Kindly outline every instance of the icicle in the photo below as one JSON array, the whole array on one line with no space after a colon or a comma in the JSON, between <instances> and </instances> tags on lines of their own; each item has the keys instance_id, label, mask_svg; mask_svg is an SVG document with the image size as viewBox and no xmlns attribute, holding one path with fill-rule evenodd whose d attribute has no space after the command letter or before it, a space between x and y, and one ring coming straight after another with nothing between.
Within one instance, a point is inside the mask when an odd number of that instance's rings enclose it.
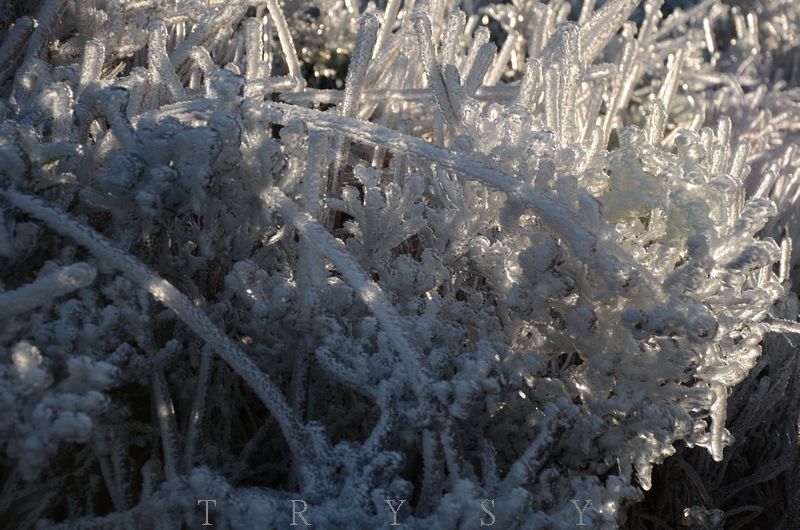
<instances>
[{"instance_id":1,"label":"icicle","mask_svg":"<svg viewBox=\"0 0 800 530\"><path fill-rule=\"evenodd\" d=\"M272 47L272 26L269 17L265 16L264 15L262 24L263 28L263 47L264 53L262 65L263 70L262 75L265 78L269 78L272 73L273 54Z\"/></svg>"},{"instance_id":2,"label":"icicle","mask_svg":"<svg viewBox=\"0 0 800 530\"><path fill-rule=\"evenodd\" d=\"M307 343L301 351L296 352L292 364L291 380L289 393L290 403L297 414L302 418L304 416L308 400L309 384L309 377L310 359L309 350L314 349ZM310 290L314 288L306 284L305 288Z\"/></svg>"},{"instance_id":3,"label":"icicle","mask_svg":"<svg viewBox=\"0 0 800 530\"><path fill-rule=\"evenodd\" d=\"M420 502L416 510L423 514L436 508L436 499L441 496L441 492L445 478L445 473L439 440L432 429L427 428L422 430L421 441L422 473L420 489Z\"/></svg>"},{"instance_id":4,"label":"icicle","mask_svg":"<svg viewBox=\"0 0 800 530\"><path fill-rule=\"evenodd\" d=\"M403 153L399 153L395 155L394 175L394 182L402 183L404 190L408 177L408 164L409 158L407 154ZM399 133L408 136L412 133L414 125L413 121L408 119L400 119L397 125L397 129Z\"/></svg>"},{"instance_id":5,"label":"icicle","mask_svg":"<svg viewBox=\"0 0 800 530\"><path fill-rule=\"evenodd\" d=\"M104 482L115 509L119 512L126 510L126 505L125 496L121 488L112 471L108 458L108 450L105 441L97 440L92 444L94 455L97 459Z\"/></svg>"},{"instance_id":6,"label":"icicle","mask_svg":"<svg viewBox=\"0 0 800 530\"><path fill-rule=\"evenodd\" d=\"M302 322L309 323L308 327L314 322L313 309L317 290L326 278L325 260L309 241L299 241L300 248L298 256L297 277L300 317ZM328 135L317 132L311 132L308 137L307 146L307 159L302 178L302 202L305 209L314 220L319 219L321 210L321 184L327 159ZM302 418L308 402L310 357L309 352L316 350L310 339L312 332L309 328L309 334L303 340L303 344L293 361L290 398L293 408Z\"/></svg>"},{"instance_id":7,"label":"icicle","mask_svg":"<svg viewBox=\"0 0 800 530\"><path fill-rule=\"evenodd\" d=\"M481 452L481 473L487 493L494 494L500 482L499 475L499 468L497 462L497 451L494 447L491 441L481 437L479 441Z\"/></svg>"},{"instance_id":8,"label":"icicle","mask_svg":"<svg viewBox=\"0 0 800 530\"><path fill-rule=\"evenodd\" d=\"M480 21L480 17L476 14L471 14L473 15L469 15L466 23L462 37L462 41L466 43L470 43L473 35ZM459 63L459 68L461 65ZM464 58L462 55L462 59Z\"/></svg>"},{"instance_id":9,"label":"icicle","mask_svg":"<svg viewBox=\"0 0 800 530\"><path fill-rule=\"evenodd\" d=\"M770 331L790 333L800 334L800 322L792 321L781 319L773 319L765 321Z\"/></svg>"},{"instance_id":10,"label":"icicle","mask_svg":"<svg viewBox=\"0 0 800 530\"><path fill-rule=\"evenodd\" d=\"M713 130L707 126L703 126L700 131L700 144L704 153L710 158L712 151L712 144L715 140L715 136Z\"/></svg>"},{"instance_id":11,"label":"icicle","mask_svg":"<svg viewBox=\"0 0 800 530\"><path fill-rule=\"evenodd\" d=\"M781 159L780 164L781 169L788 167L795 158L797 151L798 147L796 144L792 144L787 146Z\"/></svg>"},{"instance_id":12,"label":"icicle","mask_svg":"<svg viewBox=\"0 0 800 530\"><path fill-rule=\"evenodd\" d=\"M242 70L247 66L244 62L246 39L247 37L246 32L239 31L234 34L231 44L233 44L230 48L232 52L232 56L229 60L229 64L225 64L225 68L231 69L235 68L236 75L243 75Z\"/></svg>"},{"instance_id":13,"label":"icicle","mask_svg":"<svg viewBox=\"0 0 800 530\"><path fill-rule=\"evenodd\" d=\"M554 4L557 8L555 11L555 17L553 23L551 27L555 28L555 27L566 22L572 10L572 6L571 2L567 1L561 1L561 2Z\"/></svg>"},{"instance_id":14,"label":"icicle","mask_svg":"<svg viewBox=\"0 0 800 530\"><path fill-rule=\"evenodd\" d=\"M121 437L113 437L111 441L112 445L110 455L113 470L115 475L125 508L131 505L131 494L132 490L130 482L130 473L127 461L127 445Z\"/></svg>"},{"instance_id":15,"label":"icicle","mask_svg":"<svg viewBox=\"0 0 800 530\"><path fill-rule=\"evenodd\" d=\"M375 455L386 447L387 443L391 440L396 430L396 408L393 406L395 390L391 382L383 381L379 384L376 394L376 398L377 404L381 412L378 421L365 442L362 450L364 455Z\"/></svg>"},{"instance_id":16,"label":"icicle","mask_svg":"<svg viewBox=\"0 0 800 530\"><path fill-rule=\"evenodd\" d=\"M326 164L328 154L327 153L329 140L327 135L317 132L311 132L308 137L308 153L307 160L302 179L304 205L307 210L315 219L319 216L321 208L321 186L324 168Z\"/></svg>"},{"instance_id":17,"label":"icicle","mask_svg":"<svg viewBox=\"0 0 800 530\"><path fill-rule=\"evenodd\" d=\"M731 176L741 182L743 181L746 175L747 167L747 159L750 149L750 144L745 141L738 144L730 163L729 172Z\"/></svg>"},{"instance_id":18,"label":"icicle","mask_svg":"<svg viewBox=\"0 0 800 530\"><path fill-rule=\"evenodd\" d=\"M128 118L127 113L130 97L128 90L121 87L113 86L103 91L104 96L101 103L102 109L115 136L123 147L132 151L137 149L137 141L135 131Z\"/></svg>"},{"instance_id":19,"label":"icicle","mask_svg":"<svg viewBox=\"0 0 800 530\"><path fill-rule=\"evenodd\" d=\"M533 25L531 33L528 43L528 57L537 57L544 47L549 37L552 32L557 14L553 4L544 5L539 2L532 3L531 17L535 20L541 20L542 22Z\"/></svg>"},{"instance_id":20,"label":"icicle","mask_svg":"<svg viewBox=\"0 0 800 530\"><path fill-rule=\"evenodd\" d=\"M146 69L140 67L134 69L128 77L128 81L127 85L130 99L127 109L127 116L129 120L133 119L143 111L145 101L150 89L150 83L149 74Z\"/></svg>"},{"instance_id":21,"label":"icicle","mask_svg":"<svg viewBox=\"0 0 800 530\"><path fill-rule=\"evenodd\" d=\"M72 100L72 93L68 86L64 84L56 84L45 90L48 99L50 111L52 118L52 126L51 139L55 142L69 142L71 139L74 117L71 111Z\"/></svg>"},{"instance_id":22,"label":"icicle","mask_svg":"<svg viewBox=\"0 0 800 530\"><path fill-rule=\"evenodd\" d=\"M781 242L781 255L779 269L779 282L782 283L788 279L791 265L792 247L792 238L785 235Z\"/></svg>"}]
</instances>

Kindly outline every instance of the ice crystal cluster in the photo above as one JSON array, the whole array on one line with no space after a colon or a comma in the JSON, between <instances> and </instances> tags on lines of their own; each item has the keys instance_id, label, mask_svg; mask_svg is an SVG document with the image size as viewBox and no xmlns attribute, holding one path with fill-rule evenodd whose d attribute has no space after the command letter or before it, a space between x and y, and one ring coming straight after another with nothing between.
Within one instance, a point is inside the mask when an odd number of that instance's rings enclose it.
<instances>
[{"instance_id":1,"label":"ice crystal cluster","mask_svg":"<svg viewBox=\"0 0 800 530\"><path fill-rule=\"evenodd\" d=\"M47 0L1 3L0 86L0 523L4 528L90 529L259 528L375 529L393 525L408 529L676 528L799 527L797 433L800 391L792 243L799 236L800 160L796 154L800 117L800 3L778 0L683 2L681 8L657 0L458 2L451 0L285 0Z\"/></svg>"}]
</instances>

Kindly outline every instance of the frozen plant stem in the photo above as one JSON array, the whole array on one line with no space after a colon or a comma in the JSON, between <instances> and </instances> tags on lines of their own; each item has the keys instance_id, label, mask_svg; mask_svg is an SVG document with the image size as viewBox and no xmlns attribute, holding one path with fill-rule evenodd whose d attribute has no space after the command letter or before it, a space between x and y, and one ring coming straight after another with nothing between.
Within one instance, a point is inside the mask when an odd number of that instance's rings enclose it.
<instances>
[{"instance_id":1,"label":"frozen plant stem","mask_svg":"<svg viewBox=\"0 0 800 530\"><path fill-rule=\"evenodd\" d=\"M480 498L497 498L495 527L511 530L573 527L578 519L612 529L653 484L653 468L687 446L705 447L716 460L680 478L704 507L739 500L753 485L790 470L800 390L793 334L800 333L791 241L799 238L796 87L800 69L791 55L800 35L800 10L782 0L760 0L758 18L724 0L701 0L689 11L663 15L664 0L407 1L320 3L285 0L37 0L31 17L0 7L0 25L9 30L0 47L0 262L0 328L6 360L0 367L0 438L8 481L0 495L3 524L15 528L174 528L201 523L186 500L215 497L214 524L235 530L286 527L289 495L307 500L315 530L385 527L385 498L409 499L398 516L415 529L479 526ZM758 512L748 507L713 513L734 526L774 523L799 494L788 489ZM643 504L642 520L676 528L682 507L657 501ZM152 415L145 426L135 402L148 392Z\"/></svg>"},{"instance_id":2,"label":"frozen plant stem","mask_svg":"<svg viewBox=\"0 0 800 530\"><path fill-rule=\"evenodd\" d=\"M71 238L88 249L105 263L117 269L135 283L143 287L156 299L172 310L190 329L206 341L254 391L274 416L296 459L303 465L309 465L313 462L308 438L309 434L297 418L281 392L246 354L232 340L222 333L204 313L170 283L157 275L132 256L115 247L112 242L101 235L39 199L13 190L6 190L0 193L15 206L45 223L54 231Z\"/></svg>"},{"instance_id":3,"label":"frozen plant stem","mask_svg":"<svg viewBox=\"0 0 800 530\"><path fill-rule=\"evenodd\" d=\"M154 398L154 402L160 433L162 449L164 457L164 465L165 475L168 480L174 480L177 476L177 462L178 458L177 449L177 429L175 419L175 411L166 381L162 372L158 371L151 376L151 386Z\"/></svg>"},{"instance_id":4,"label":"frozen plant stem","mask_svg":"<svg viewBox=\"0 0 800 530\"><path fill-rule=\"evenodd\" d=\"M288 68L290 77L294 80L297 89L303 88L304 82L296 50L291 36L282 10L277 0L266 0L267 8L277 31L279 40Z\"/></svg>"},{"instance_id":5,"label":"frozen plant stem","mask_svg":"<svg viewBox=\"0 0 800 530\"><path fill-rule=\"evenodd\" d=\"M308 214L302 211L277 188L273 187L262 193L261 198L270 207L278 211L322 254L332 262L344 279L356 292L361 299L373 313L385 330L410 374L417 382L415 388L422 402L431 400L431 377L418 352L412 347L403 328L403 319L386 299L379 286L369 279L359 265L347 252L340 241L334 238Z\"/></svg>"},{"instance_id":6,"label":"frozen plant stem","mask_svg":"<svg viewBox=\"0 0 800 530\"><path fill-rule=\"evenodd\" d=\"M302 119L310 128L347 134L353 139L373 146L380 145L391 148L402 154L410 154L438 164L442 168L452 170L511 196L530 207L541 218L542 222L565 238L579 259L587 263L593 263L598 271L614 288L622 280L619 275L625 274L620 268L622 264L610 255L603 252L596 247L596 238L589 229L581 225L572 213L552 199L529 187L522 187L518 180L476 157L457 155L451 151L386 128L340 117L334 117L317 111L276 103L274 107L286 114L281 121L289 122L293 119ZM646 270L629 260L624 266L641 279L641 288L646 290L657 289L657 284ZM618 253L623 254L621 248Z\"/></svg>"},{"instance_id":7,"label":"frozen plant stem","mask_svg":"<svg viewBox=\"0 0 800 530\"><path fill-rule=\"evenodd\" d=\"M612 0L605 3L599 10L595 11L591 17L581 29L582 36L584 60L591 63L594 59L606 46L621 25L641 2L641 0Z\"/></svg>"},{"instance_id":8,"label":"frozen plant stem","mask_svg":"<svg viewBox=\"0 0 800 530\"><path fill-rule=\"evenodd\" d=\"M344 98L339 110L342 117L353 117L357 111L359 98L362 92L364 80L375 45L379 26L379 18L373 13L366 13L361 16L355 44L345 83ZM347 157L348 147L347 139L340 135L337 139L335 151L336 153L326 191L327 197L339 197L339 172L344 165ZM327 224L331 227L333 219L331 213Z\"/></svg>"},{"instance_id":9,"label":"frozen plant stem","mask_svg":"<svg viewBox=\"0 0 800 530\"><path fill-rule=\"evenodd\" d=\"M26 62L37 57L41 54L48 42L52 29L56 22L61 11L67 3L66 0L44 0L35 18L36 24L32 34L28 42L24 60Z\"/></svg>"},{"instance_id":10,"label":"frozen plant stem","mask_svg":"<svg viewBox=\"0 0 800 530\"><path fill-rule=\"evenodd\" d=\"M2 85L13 72L17 62L20 53L27 43L29 38L34 31L36 26L33 19L29 17L21 17L15 21L13 29L5 35L0 50L0 85Z\"/></svg>"},{"instance_id":11,"label":"frozen plant stem","mask_svg":"<svg viewBox=\"0 0 800 530\"><path fill-rule=\"evenodd\" d=\"M711 444L710 451L713 459L717 462L721 462L723 457L723 447L722 440L727 411L727 387L721 383L715 382L710 386L715 397L710 410L712 419L711 434Z\"/></svg>"},{"instance_id":12,"label":"frozen plant stem","mask_svg":"<svg viewBox=\"0 0 800 530\"><path fill-rule=\"evenodd\" d=\"M59 297L89 285L94 281L96 274L95 268L85 263L76 263L65 267L38 279L31 283L12 291L0 293L0 320L6 319L51 302Z\"/></svg>"},{"instance_id":13,"label":"frozen plant stem","mask_svg":"<svg viewBox=\"0 0 800 530\"><path fill-rule=\"evenodd\" d=\"M184 453L184 468L187 473L194 467L194 454L205 413L206 401L206 396L210 378L212 350L206 346L201 353L200 365L189 422Z\"/></svg>"},{"instance_id":14,"label":"frozen plant stem","mask_svg":"<svg viewBox=\"0 0 800 530\"><path fill-rule=\"evenodd\" d=\"M185 90L167 54L166 47L168 36L167 30L165 24L160 21L152 22L149 27L148 64L156 79L160 79L172 97L176 101L183 101L186 97Z\"/></svg>"},{"instance_id":15,"label":"frozen plant stem","mask_svg":"<svg viewBox=\"0 0 800 530\"><path fill-rule=\"evenodd\" d=\"M430 18L423 15L415 15L412 20L419 45L420 58L424 67L429 86L445 124L452 128L456 127L458 122L447 92L439 65L436 60L436 56L432 34Z\"/></svg>"}]
</instances>

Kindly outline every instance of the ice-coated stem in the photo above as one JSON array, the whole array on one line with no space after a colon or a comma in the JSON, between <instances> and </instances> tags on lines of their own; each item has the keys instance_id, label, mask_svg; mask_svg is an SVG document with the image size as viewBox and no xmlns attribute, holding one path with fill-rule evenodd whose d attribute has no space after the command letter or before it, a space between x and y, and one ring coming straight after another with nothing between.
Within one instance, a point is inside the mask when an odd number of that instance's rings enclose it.
<instances>
[{"instance_id":1,"label":"ice-coated stem","mask_svg":"<svg viewBox=\"0 0 800 530\"><path fill-rule=\"evenodd\" d=\"M267 206L280 212L295 228L305 238L322 254L331 261L346 282L373 313L391 340L406 368L417 383L416 389L421 398L427 401L431 395L431 377L420 355L412 345L407 336L407 332L404 328L404 320L387 299L378 285L367 276L360 266L345 249L341 241L337 240L307 213L302 211L278 188L273 187L261 193L261 198Z\"/></svg>"},{"instance_id":2,"label":"ice-coated stem","mask_svg":"<svg viewBox=\"0 0 800 530\"><path fill-rule=\"evenodd\" d=\"M296 88L301 89L304 85L304 80L297 54L284 14L277 0L266 0L267 8L277 31L279 40L289 71L289 75L295 82Z\"/></svg>"},{"instance_id":3,"label":"ice-coated stem","mask_svg":"<svg viewBox=\"0 0 800 530\"><path fill-rule=\"evenodd\" d=\"M89 264L82 262L63 267L24 286L12 291L0 293L0 320L12 317L48 303L61 296L90 285L94 281L97 270Z\"/></svg>"},{"instance_id":4,"label":"ice-coated stem","mask_svg":"<svg viewBox=\"0 0 800 530\"><path fill-rule=\"evenodd\" d=\"M612 0L605 3L601 8L596 11L581 29L584 57L587 63L591 63L596 56L602 51L622 24L627 19L642 0Z\"/></svg>"},{"instance_id":5,"label":"ice-coated stem","mask_svg":"<svg viewBox=\"0 0 800 530\"><path fill-rule=\"evenodd\" d=\"M17 64L19 55L27 43L36 26L33 19L29 17L21 17L15 21L12 31L5 36L0 47L0 84L1 86L13 72Z\"/></svg>"},{"instance_id":6,"label":"ice-coated stem","mask_svg":"<svg viewBox=\"0 0 800 530\"><path fill-rule=\"evenodd\" d=\"M339 110L341 116L348 117L353 117L357 111L358 103L362 90L364 80L375 45L378 31L380 25L378 17L373 13L366 13L361 16L354 49L345 82L345 89L344 98ZM336 153L326 191L327 197L338 197L339 191L339 172L344 163L348 152L346 139L339 137L336 144Z\"/></svg>"},{"instance_id":7,"label":"ice-coated stem","mask_svg":"<svg viewBox=\"0 0 800 530\"><path fill-rule=\"evenodd\" d=\"M656 282L646 270L627 258L624 262L597 248L597 238L568 210L549 197L528 186L521 186L518 180L481 159L448 150L386 128L350 119L333 116L321 112L273 102L274 109L286 114L283 118L276 116L279 121L302 120L311 128L346 134L352 138L370 145L380 145L436 163L439 167L457 172L505 193L532 208L546 225L566 241L581 261L594 266L596 272L608 282L609 286L623 290L637 285L647 291L658 289ZM616 249L616 254L625 255L621 249ZM639 281L634 281L634 276L638 276Z\"/></svg>"},{"instance_id":8,"label":"ice-coated stem","mask_svg":"<svg viewBox=\"0 0 800 530\"><path fill-rule=\"evenodd\" d=\"M187 473L194 467L194 454L205 413L206 403L206 396L208 388L211 370L211 362L212 352L210 348L205 347L201 354L200 366L188 425L184 454L184 469Z\"/></svg>"},{"instance_id":9,"label":"ice-coated stem","mask_svg":"<svg viewBox=\"0 0 800 530\"><path fill-rule=\"evenodd\" d=\"M186 97L185 90L168 56L166 47L168 34L165 24L161 21L156 21L151 23L148 29L149 33L148 52L148 65L155 76L163 82L167 90L175 101L183 101Z\"/></svg>"},{"instance_id":10,"label":"ice-coated stem","mask_svg":"<svg viewBox=\"0 0 800 530\"><path fill-rule=\"evenodd\" d=\"M431 29L431 23L429 17L419 14L415 14L412 20L416 33L419 45L419 51L422 62L424 66L427 80L432 93L444 120L448 126L453 127L458 123L451 103L449 99L440 68L436 61L433 39Z\"/></svg>"},{"instance_id":11,"label":"ice-coated stem","mask_svg":"<svg viewBox=\"0 0 800 530\"><path fill-rule=\"evenodd\" d=\"M100 42L95 40L91 40L85 43L83 60L81 65L80 78L80 82L77 93L79 95L92 82L100 79L105 57L105 46Z\"/></svg>"},{"instance_id":12,"label":"ice-coated stem","mask_svg":"<svg viewBox=\"0 0 800 530\"><path fill-rule=\"evenodd\" d=\"M86 247L106 264L117 269L132 281L145 289L157 300L169 308L195 333L207 342L253 390L273 415L289 444L295 458L302 464L313 464L308 432L298 420L282 393L235 342L224 334L209 318L182 293L169 282L160 277L131 255L115 247L113 243L89 227L84 225L40 199L14 190L5 190L0 193L16 207L47 224L54 231L72 239Z\"/></svg>"},{"instance_id":13,"label":"ice-coated stem","mask_svg":"<svg viewBox=\"0 0 800 530\"><path fill-rule=\"evenodd\" d=\"M715 398L710 409L712 421L710 440L710 453L715 462L721 462L723 457L723 436L727 410L727 388L723 383L715 382L710 385Z\"/></svg>"},{"instance_id":14,"label":"ice-coated stem","mask_svg":"<svg viewBox=\"0 0 800 530\"><path fill-rule=\"evenodd\" d=\"M166 381L162 372L158 371L151 376L151 385L160 433L162 449L164 457L164 464L165 476L169 481L178 477L177 468L178 455L177 444L177 429L175 419L175 411Z\"/></svg>"},{"instance_id":15,"label":"ice-coated stem","mask_svg":"<svg viewBox=\"0 0 800 530\"><path fill-rule=\"evenodd\" d=\"M40 55L50 38L50 34L58 18L59 14L66 4L66 0L45 0L41 5L35 18L36 22L35 28L29 40L25 55L24 61L27 61Z\"/></svg>"}]
</instances>

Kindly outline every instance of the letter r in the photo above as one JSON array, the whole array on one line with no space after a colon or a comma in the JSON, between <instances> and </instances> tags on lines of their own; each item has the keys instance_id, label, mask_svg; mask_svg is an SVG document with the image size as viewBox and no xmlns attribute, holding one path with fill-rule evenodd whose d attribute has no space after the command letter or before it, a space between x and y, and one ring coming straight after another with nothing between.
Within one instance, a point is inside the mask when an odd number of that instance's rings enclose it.
<instances>
[{"instance_id":1,"label":"letter r","mask_svg":"<svg viewBox=\"0 0 800 530\"><path fill-rule=\"evenodd\" d=\"M290 499L292 506L292 522L289 526L297 526L296 519L298 515L306 526L312 526L306 520L303 514L307 511L308 507L306 501L301 499ZM296 501L302 503L303 507L302 511L297 512L295 505Z\"/></svg>"}]
</instances>

